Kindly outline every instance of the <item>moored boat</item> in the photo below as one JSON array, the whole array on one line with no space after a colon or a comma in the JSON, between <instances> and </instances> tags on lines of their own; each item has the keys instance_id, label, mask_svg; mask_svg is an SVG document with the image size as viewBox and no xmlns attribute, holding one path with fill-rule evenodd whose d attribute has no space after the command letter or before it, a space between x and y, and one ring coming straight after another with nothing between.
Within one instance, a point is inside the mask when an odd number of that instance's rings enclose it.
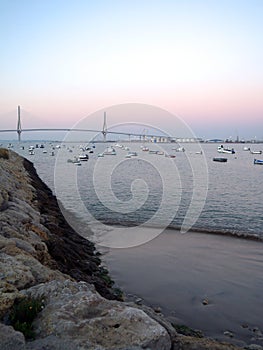
<instances>
[{"instance_id":1,"label":"moored boat","mask_svg":"<svg viewBox=\"0 0 263 350\"><path fill-rule=\"evenodd\" d=\"M230 149L231 148L226 148L222 145L217 147L219 148L217 149L218 153L233 154L235 154L235 152L234 148Z\"/></svg>"},{"instance_id":2,"label":"moored boat","mask_svg":"<svg viewBox=\"0 0 263 350\"><path fill-rule=\"evenodd\" d=\"M175 150L177 152L185 152L185 148L183 147L179 147L177 148L173 148L173 150Z\"/></svg>"},{"instance_id":3,"label":"moored boat","mask_svg":"<svg viewBox=\"0 0 263 350\"><path fill-rule=\"evenodd\" d=\"M255 151L251 151L250 149L250 153L253 154L262 154L262 151L261 150Z\"/></svg>"},{"instance_id":4,"label":"moored boat","mask_svg":"<svg viewBox=\"0 0 263 350\"><path fill-rule=\"evenodd\" d=\"M114 148L113 147L109 147L102 153L105 155L116 155L116 152Z\"/></svg>"},{"instance_id":5,"label":"moored boat","mask_svg":"<svg viewBox=\"0 0 263 350\"><path fill-rule=\"evenodd\" d=\"M263 165L263 160L255 159L254 160L254 164Z\"/></svg>"},{"instance_id":6,"label":"moored boat","mask_svg":"<svg viewBox=\"0 0 263 350\"><path fill-rule=\"evenodd\" d=\"M217 157L216 157L212 159L214 160L212 161L219 162L227 162L227 158Z\"/></svg>"},{"instance_id":7,"label":"moored boat","mask_svg":"<svg viewBox=\"0 0 263 350\"><path fill-rule=\"evenodd\" d=\"M88 154L83 153L79 155L78 160L81 161L88 161L89 157Z\"/></svg>"},{"instance_id":8,"label":"moored boat","mask_svg":"<svg viewBox=\"0 0 263 350\"><path fill-rule=\"evenodd\" d=\"M128 155L133 156L137 156L138 155L137 152L130 152L132 151L128 152Z\"/></svg>"}]
</instances>

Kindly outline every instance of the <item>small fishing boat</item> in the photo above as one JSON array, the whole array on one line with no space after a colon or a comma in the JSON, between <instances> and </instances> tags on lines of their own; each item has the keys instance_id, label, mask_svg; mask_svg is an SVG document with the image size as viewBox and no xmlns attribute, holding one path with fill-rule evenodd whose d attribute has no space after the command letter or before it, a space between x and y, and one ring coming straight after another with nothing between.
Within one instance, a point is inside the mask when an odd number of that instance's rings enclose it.
<instances>
[{"instance_id":1,"label":"small fishing boat","mask_svg":"<svg viewBox=\"0 0 263 350\"><path fill-rule=\"evenodd\" d=\"M115 147L119 148L123 148L123 145L122 145L118 143L117 144L116 142Z\"/></svg>"},{"instance_id":2,"label":"small fishing boat","mask_svg":"<svg viewBox=\"0 0 263 350\"><path fill-rule=\"evenodd\" d=\"M138 155L137 152L130 152L132 151L128 152L128 155L133 156L137 156Z\"/></svg>"},{"instance_id":3,"label":"small fishing boat","mask_svg":"<svg viewBox=\"0 0 263 350\"><path fill-rule=\"evenodd\" d=\"M113 147L109 147L102 153L105 155L116 155L116 152L114 148Z\"/></svg>"},{"instance_id":4,"label":"small fishing boat","mask_svg":"<svg viewBox=\"0 0 263 350\"><path fill-rule=\"evenodd\" d=\"M75 156L72 162L73 164L77 166L81 166L82 165L81 162L78 157Z\"/></svg>"},{"instance_id":5,"label":"small fishing boat","mask_svg":"<svg viewBox=\"0 0 263 350\"><path fill-rule=\"evenodd\" d=\"M234 154L235 154L235 152L234 148L230 149L231 148L226 148L222 145L217 147L219 148L217 149L218 153Z\"/></svg>"},{"instance_id":6,"label":"small fishing boat","mask_svg":"<svg viewBox=\"0 0 263 350\"><path fill-rule=\"evenodd\" d=\"M149 151L149 148L145 146L143 146L141 147L142 151Z\"/></svg>"},{"instance_id":7,"label":"small fishing boat","mask_svg":"<svg viewBox=\"0 0 263 350\"><path fill-rule=\"evenodd\" d=\"M263 160L255 159L254 160L254 164L263 165Z\"/></svg>"},{"instance_id":8,"label":"small fishing boat","mask_svg":"<svg viewBox=\"0 0 263 350\"><path fill-rule=\"evenodd\" d=\"M227 158L217 157L213 158L213 161L218 162L223 162L221 163L226 162L227 162Z\"/></svg>"},{"instance_id":9,"label":"small fishing boat","mask_svg":"<svg viewBox=\"0 0 263 350\"><path fill-rule=\"evenodd\" d=\"M81 161L88 161L89 157L88 154L83 153L79 155L78 160Z\"/></svg>"},{"instance_id":10,"label":"small fishing boat","mask_svg":"<svg viewBox=\"0 0 263 350\"><path fill-rule=\"evenodd\" d=\"M250 147L245 147L247 146L243 147L243 151L250 151Z\"/></svg>"},{"instance_id":11,"label":"small fishing boat","mask_svg":"<svg viewBox=\"0 0 263 350\"><path fill-rule=\"evenodd\" d=\"M251 151L250 149L250 153L253 154L262 154L262 151L261 150L255 151Z\"/></svg>"},{"instance_id":12,"label":"small fishing boat","mask_svg":"<svg viewBox=\"0 0 263 350\"><path fill-rule=\"evenodd\" d=\"M85 150L89 152L87 153L94 153L93 149L89 147L84 148L87 149Z\"/></svg>"},{"instance_id":13,"label":"small fishing boat","mask_svg":"<svg viewBox=\"0 0 263 350\"><path fill-rule=\"evenodd\" d=\"M185 152L185 148L183 147L179 147L177 148L173 148L173 150L175 150L177 152Z\"/></svg>"}]
</instances>

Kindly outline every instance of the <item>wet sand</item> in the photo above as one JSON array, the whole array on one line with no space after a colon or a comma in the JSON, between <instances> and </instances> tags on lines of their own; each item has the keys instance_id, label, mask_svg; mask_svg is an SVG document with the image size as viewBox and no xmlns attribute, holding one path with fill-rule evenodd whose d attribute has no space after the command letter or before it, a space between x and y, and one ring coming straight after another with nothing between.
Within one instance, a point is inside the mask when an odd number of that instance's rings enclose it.
<instances>
[{"instance_id":1,"label":"wet sand","mask_svg":"<svg viewBox=\"0 0 263 350\"><path fill-rule=\"evenodd\" d=\"M181 234L177 231L168 229L155 239L148 243L135 248L123 249L112 249L107 252L104 259L114 280L125 292L143 298L146 303L152 306L160 306L164 314L179 324L184 324L192 328L202 330L205 335L218 339L232 342L238 345L255 343L263 345L263 337L260 330L263 330L263 243L231 237L198 233L191 233ZM203 306L203 300L207 300L208 304ZM224 334L227 330L232 333Z\"/></svg>"}]
</instances>

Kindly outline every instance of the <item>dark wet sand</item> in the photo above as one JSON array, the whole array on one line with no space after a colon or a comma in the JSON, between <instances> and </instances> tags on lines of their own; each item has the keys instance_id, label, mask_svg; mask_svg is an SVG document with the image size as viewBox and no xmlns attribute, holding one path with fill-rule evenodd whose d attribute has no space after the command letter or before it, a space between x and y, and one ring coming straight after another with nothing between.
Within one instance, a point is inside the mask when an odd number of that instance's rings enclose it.
<instances>
[{"instance_id":1,"label":"dark wet sand","mask_svg":"<svg viewBox=\"0 0 263 350\"><path fill-rule=\"evenodd\" d=\"M164 314L174 319L176 323L185 324L193 328L202 330L206 336L233 342L241 345L244 340L247 344L254 343L263 345L263 335L261 340L260 330L263 330L263 243L223 236L198 233L190 233L182 234L174 230L167 230L149 243L134 248L126 249L112 249L104 257L113 278L125 292L133 294L144 299L147 304L161 307ZM223 334L226 330L233 333L233 338ZM203 299L208 299L208 306L202 303Z\"/></svg>"}]
</instances>

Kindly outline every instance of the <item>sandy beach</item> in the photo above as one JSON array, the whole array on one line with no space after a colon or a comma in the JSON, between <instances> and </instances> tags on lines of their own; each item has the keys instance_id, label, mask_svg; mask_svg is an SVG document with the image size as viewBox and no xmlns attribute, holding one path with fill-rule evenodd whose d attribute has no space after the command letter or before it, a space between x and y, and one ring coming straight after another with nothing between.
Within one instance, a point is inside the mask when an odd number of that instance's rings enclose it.
<instances>
[{"instance_id":1,"label":"sandy beach","mask_svg":"<svg viewBox=\"0 0 263 350\"><path fill-rule=\"evenodd\" d=\"M263 262L263 243L242 239L211 234L193 233L182 234L177 231L168 229L149 243L131 249L111 249L105 254L104 258L113 278L126 293L143 299L145 303L161 308L162 312L177 324L183 324L195 329L200 329L207 336L241 345L254 343L263 345L263 337L261 333L263 326L263 300L262 296L263 284L262 270Z\"/></svg>"}]
</instances>

